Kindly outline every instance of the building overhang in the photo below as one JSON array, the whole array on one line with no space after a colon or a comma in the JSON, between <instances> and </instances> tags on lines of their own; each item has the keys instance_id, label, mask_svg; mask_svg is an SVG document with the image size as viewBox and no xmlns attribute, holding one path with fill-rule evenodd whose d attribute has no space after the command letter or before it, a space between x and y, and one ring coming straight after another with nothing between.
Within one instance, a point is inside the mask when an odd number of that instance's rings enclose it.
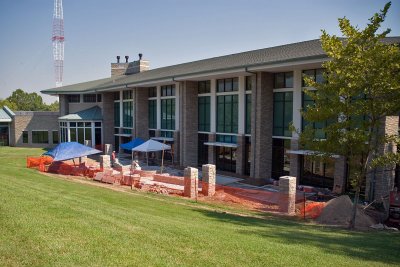
<instances>
[{"instance_id":1,"label":"building overhang","mask_svg":"<svg viewBox=\"0 0 400 267\"><path fill-rule=\"evenodd\" d=\"M290 154L298 155L315 156L322 156L322 153L317 151L307 150L287 150L287 153ZM341 156L332 154L333 155L329 155L329 157L334 158L338 158Z\"/></svg>"},{"instance_id":2,"label":"building overhang","mask_svg":"<svg viewBox=\"0 0 400 267\"><path fill-rule=\"evenodd\" d=\"M232 143L216 142L206 142L203 144L208 146L223 147L236 148L239 146L236 144Z\"/></svg>"}]
</instances>

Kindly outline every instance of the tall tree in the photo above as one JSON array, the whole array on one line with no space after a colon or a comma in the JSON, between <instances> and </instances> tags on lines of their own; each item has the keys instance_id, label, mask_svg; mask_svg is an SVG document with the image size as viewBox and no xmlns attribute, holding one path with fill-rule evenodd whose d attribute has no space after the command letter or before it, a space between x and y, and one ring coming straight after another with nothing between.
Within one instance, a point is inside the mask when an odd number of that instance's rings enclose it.
<instances>
[{"instance_id":1,"label":"tall tree","mask_svg":"<svg viewBox=\"0 0 400 267\"><path fill-rule=\"evenodd\" d=\"M383 135L380 131L384 119L388 116L398 115L400 110L400 52L398 44L390 44L382 40L390 33L390 29L377 33L381 26L391 5L389 1L382 10L375 14L364 29L352 26L346 17L339 19L339 27L345 39L329 34L323 29L321 39L322 47L331 60L326 62L322 65L326 70L324 76L326 83L317 83L309 77L304 77L307 85L317 90L308 90L304 92L316 102L301 113L307 122L314 122L323 127L315 130L310 123L300 135L300 142L309 149L316 151L324 159L336 155L345 156L351 172L349 173L355 193L353 210L349 227L354 229L358 201L362 184L369 173L378 166L399 162L399 157L395 151L382 155L378 150L383 146L398 143L398 136ZM326 139L320 140L315 138L316 131L323 131L326 135Z\"/></svg>"},{"instance_id":2,"label":"tall tree","mask_svg":"<svg viewBox=\"0 0 400 267\"><path fill-rule=\"evenodd\" d=\"M16 89L18 90L13 91L11 95L7 98L0 101L0 106L7 106L13 110L26 111L58 111L58 101L53 102L52 104L48 105L44 103L42 97L35 92L31 93L28 93L21 89Z\"/></svg>"}]
</instances>

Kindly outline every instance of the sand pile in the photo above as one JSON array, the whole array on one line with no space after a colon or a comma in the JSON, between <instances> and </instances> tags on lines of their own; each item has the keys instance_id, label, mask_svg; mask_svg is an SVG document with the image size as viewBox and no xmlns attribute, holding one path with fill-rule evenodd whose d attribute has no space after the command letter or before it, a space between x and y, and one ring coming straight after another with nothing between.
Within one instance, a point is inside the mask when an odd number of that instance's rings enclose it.
<instances>
[{"instance_id":1,"label":"sand pile","mask_svg":"<svg viewBox=\"0 0 400 267\"><path fill-rule=\"evenodd\" d=\"M317 222L322 224L333 225L348 226L351 218L352 208L353 205L351 200L346 194L337 198L328 201L320 216L316 220ZM372 218L365 214L362 209L358 209L356 216L356 228L364 228L376 224L376 223Z\"/></svg>"}]
</instances>

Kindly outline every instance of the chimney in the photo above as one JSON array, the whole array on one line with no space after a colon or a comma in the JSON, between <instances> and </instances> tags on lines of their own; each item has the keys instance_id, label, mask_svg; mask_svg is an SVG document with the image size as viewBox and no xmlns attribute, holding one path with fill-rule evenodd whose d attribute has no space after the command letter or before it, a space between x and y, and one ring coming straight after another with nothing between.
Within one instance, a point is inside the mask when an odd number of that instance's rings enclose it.
<instances>
[{"instance_id":1,"label":"chimney","mask_svg":"<svg viewBox=\"0 0 400 267\"><path fill-rule=\"evenodd\" d=\"M130 56L125 56L126 63L128 63L129 57Z\"/></svg>"},{"instance_id":2,"label":"chimney","mask_svg":"<svg viewBox=\"0 0 400 267\"><path fill-rule=\"evenodd\" d=\"M111 77L119 76L124 75L127 69L129 64L128 62L129 56L125 56L126 62L124 63L120 61L121 57L116 55L117 63L111 63Z\"/></svg>"},{"instance_id":3,"label":"chimney","mask_svg":"<svg viewBox=\"0 0 400 267\"><path fill-rule=\"evenodd\" d=\"M120 63L120 56L115 57L117 58L117 63Z\"/></svg>"},{"instance_id":4,"label":"chimney","mask_svg":"<svg viewBox=\"0 0 400 267\"><path fill-rule=\"evenodd\" d=\"M143 54L141 53L137 54L139 55L139 60L143 60L142 59Z\"/></svg>"},{"instance_id":5,"label":"chimney","mask_svg":"<svg viewBox=\"0 0 400 267\"><path fill-rule=\"evenodd\" d=\"M139 52L138 57L139 57L138 60L134 61L129 63L128 67L125 73L125 75L129 75L138 73L143 72L149 70L149 61L144 59L143 58L143 54Z\"/></svg>"}]
</instances>

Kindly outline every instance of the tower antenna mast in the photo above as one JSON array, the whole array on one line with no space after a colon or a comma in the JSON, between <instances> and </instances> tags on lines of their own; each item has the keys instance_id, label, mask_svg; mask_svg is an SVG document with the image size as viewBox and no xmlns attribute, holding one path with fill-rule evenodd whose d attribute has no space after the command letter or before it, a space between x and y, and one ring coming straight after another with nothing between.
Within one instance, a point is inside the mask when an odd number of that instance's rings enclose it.
<instances>
[{"instance_id":1,"label":"tower antenna mast","mask_svg":"<svg viewBox=\"0 0 400 267\"><path fill-rule=\"evenodd\" d=\"M54 0L53 26L52 35L53 57L54 61L55 75L56 87L62 86L63 80L63 74L64 52L64 26L63 13L62 0Z\"/></svg>"}]
</instances>

